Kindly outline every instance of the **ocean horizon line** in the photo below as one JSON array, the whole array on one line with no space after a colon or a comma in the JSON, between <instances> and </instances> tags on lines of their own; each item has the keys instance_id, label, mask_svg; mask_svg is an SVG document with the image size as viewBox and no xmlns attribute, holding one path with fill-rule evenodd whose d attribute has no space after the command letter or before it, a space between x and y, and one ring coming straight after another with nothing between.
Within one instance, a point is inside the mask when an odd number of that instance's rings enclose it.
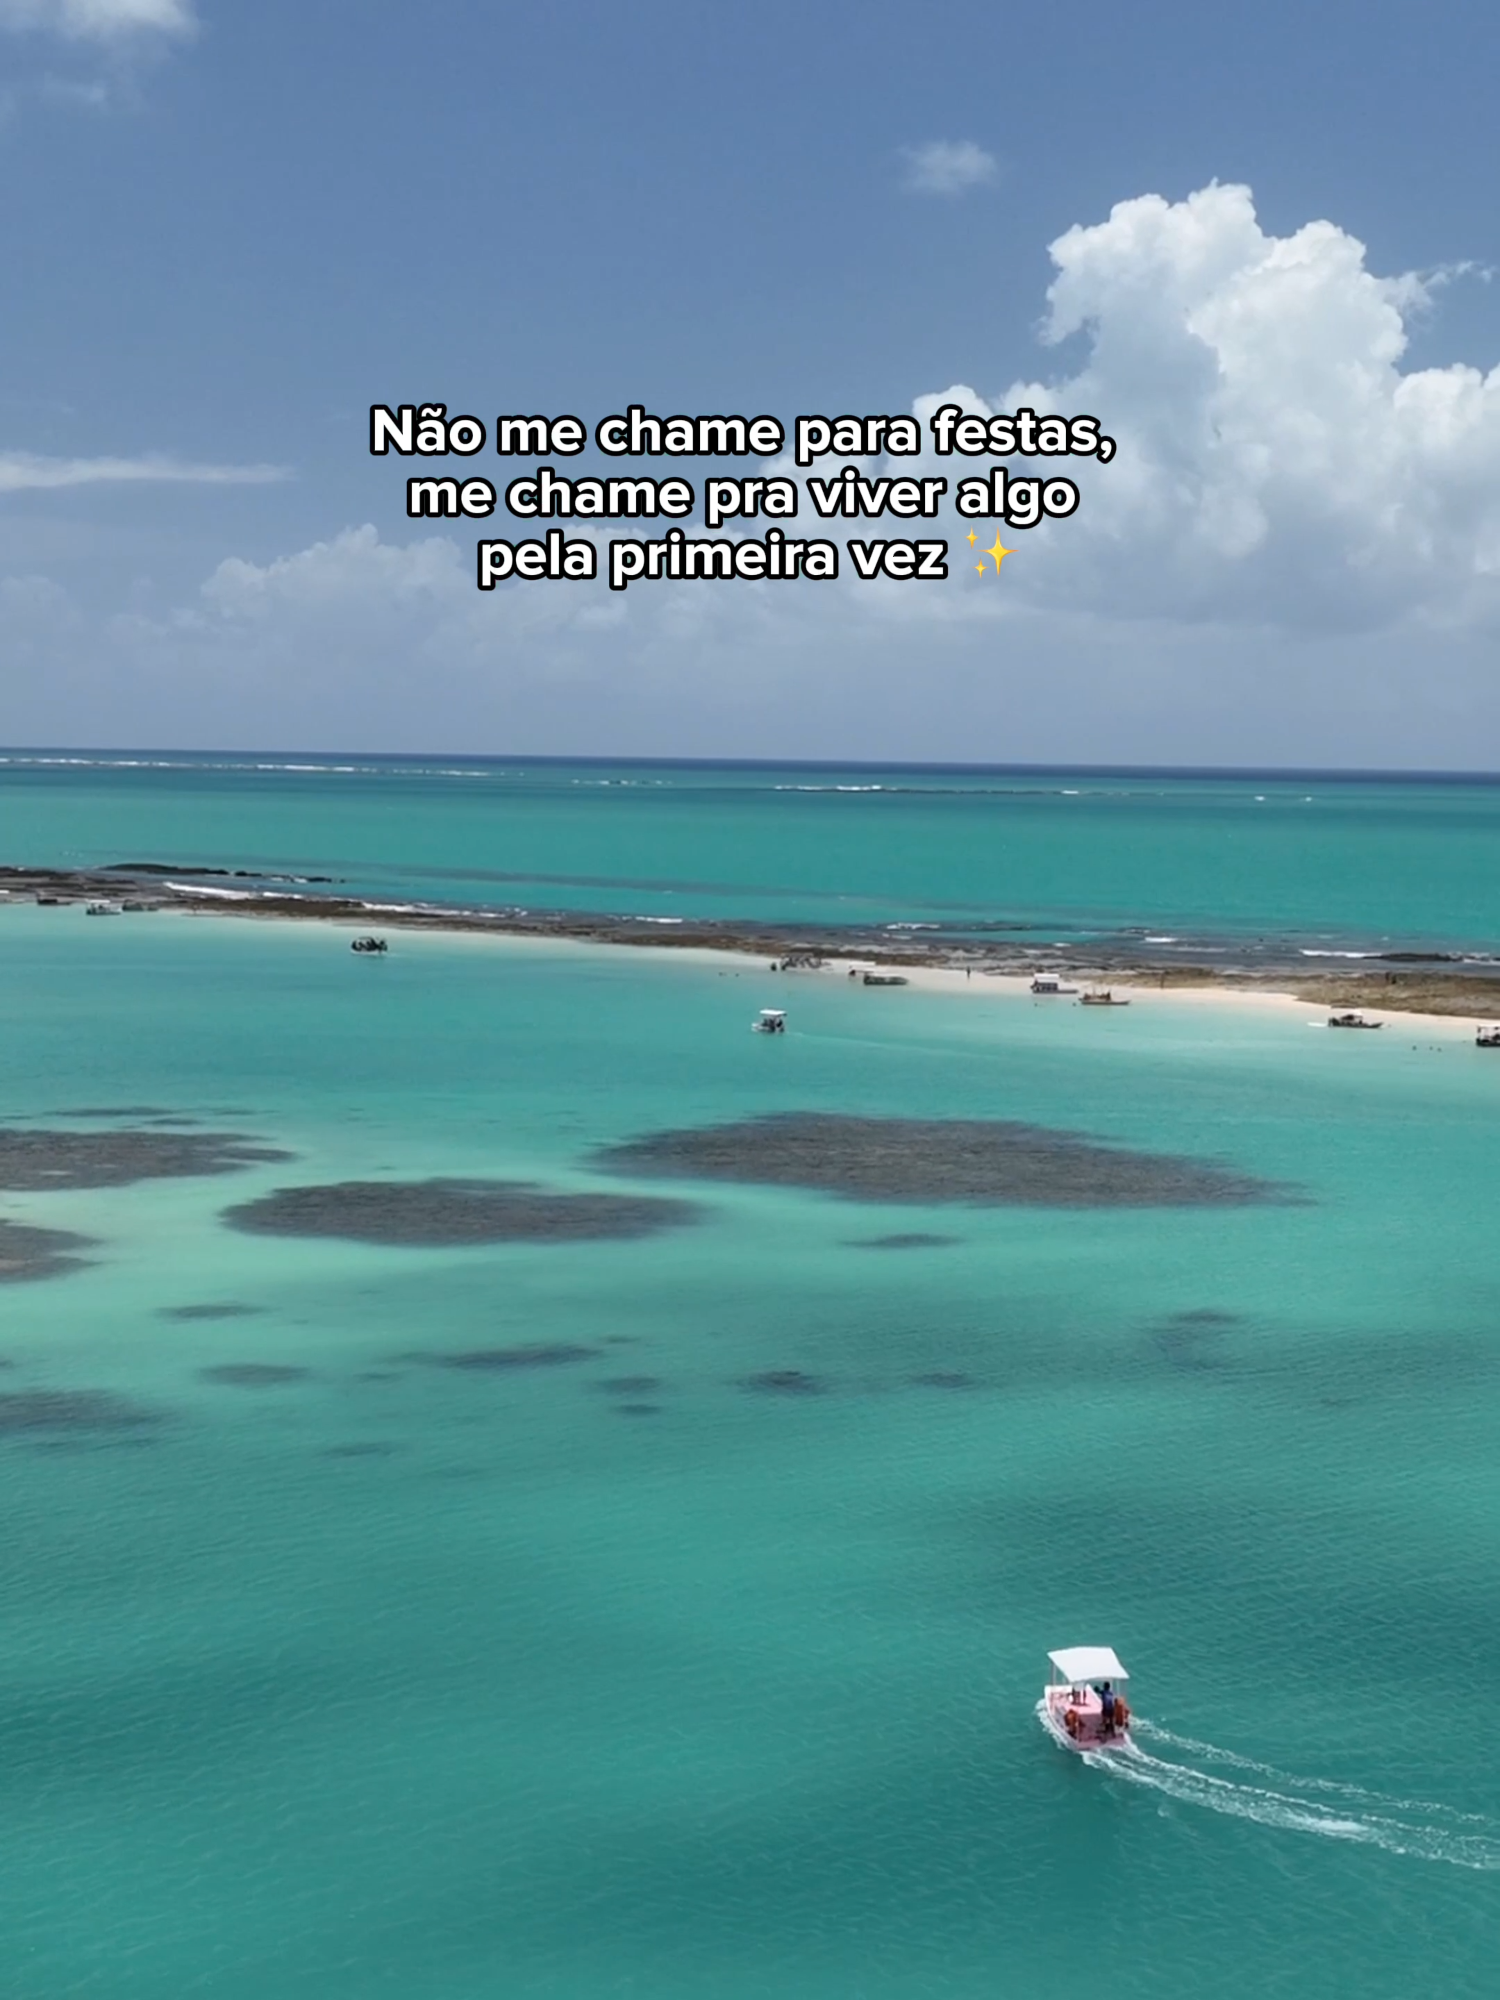
<instances>
[{"instance_id":1,"label":"ocean horizon line","mask_svg":"<svg viewBox=\"0 0 1500 2000\"><path fill-rule=\"evenodd\" d=\"M442 764L501 769L512 767L730 771L838 771L935 775L1060 776L1129 779L1191 779L1342 783L1380 783L1500 785L1500 770L1412 767L1183 763L1103 763L1025 760L996 762L853 758L751 758L583 753L485 753L454 751L384 751L298 747L258 748L55 745L0 745L0 767L12 763L112 766L148 759L157 767L213 761L237 766L294 768L298 761L317 760L315 768L326 771L338 764L384 767Z\"/></svg>"}]
</instances>

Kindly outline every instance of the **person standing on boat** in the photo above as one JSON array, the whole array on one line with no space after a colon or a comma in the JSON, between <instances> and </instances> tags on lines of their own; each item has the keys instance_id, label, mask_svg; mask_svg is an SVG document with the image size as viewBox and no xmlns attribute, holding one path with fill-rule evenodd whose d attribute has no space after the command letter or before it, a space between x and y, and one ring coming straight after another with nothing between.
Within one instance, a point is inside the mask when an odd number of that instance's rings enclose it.
<instances>
[{"instance_id":1,"label":"person standing on boat","mask_svg":"<svg viewBox=\"0 0 1500 2000\"><path fill-rule=\"evenodd\" d=\"M1106 1680L1098 1691L1100 1699L1103 1728L1106 1735L1112 1735L1114 1731L1117 1701L1110 1681Z\"/></svg>"}]
</instances>

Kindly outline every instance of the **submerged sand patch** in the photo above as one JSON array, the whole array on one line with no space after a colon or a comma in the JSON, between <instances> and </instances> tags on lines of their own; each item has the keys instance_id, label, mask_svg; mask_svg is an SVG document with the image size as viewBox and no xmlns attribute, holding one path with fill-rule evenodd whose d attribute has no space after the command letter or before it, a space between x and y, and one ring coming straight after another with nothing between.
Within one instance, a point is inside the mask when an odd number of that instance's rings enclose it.
<instances>
[{"instance_id":1,"label":"submerged sand patch","mask_svg":"<svg viewBox=\"0 0 1500 2000\"><path fill-rule=\"evenodd\" d=\"M538 1243L640 1238L696 1220L701 1211L690 1202L642 1196L551 1192L525 1181L433 1179L420 1182L349 1182L284 1188L224 1211L222 1219L233 1228L254 1233L308 1237L336 1237L390 1246L439 1247L511 1242Z\"/></svg>"},{"instance_id":2,"label":"submerged sand patch","mask_svg":"<svg viewBox=\"0 0 1500 2000\"><path fill-rule=\"evenodd\" d=\"M252 1165L289 1160L294 1155L237 1133L124 1130L80 1132L42 1128L0 1127L0 1189L31 1192L123 1186L151 1179L226 1174Z\"/></svg>"},{"instance_id":3,"label":"submerged sand patch","mask_svg":"<svg viewBox=\"0 0 1500 2000\"><path fill-rule=\"evenodd\" d=\"M1052 1206L1057 1207L1233 1206L1296 1199L1295 1192L1212 1161L1139 1151L1074 1133L1014 1121L933 1120L793 1112L704 1127L657 1132L601 1150L594 1163L614 1173L801 1187L859 1201L884 1203Z\"/></svg>"}]
</instances>

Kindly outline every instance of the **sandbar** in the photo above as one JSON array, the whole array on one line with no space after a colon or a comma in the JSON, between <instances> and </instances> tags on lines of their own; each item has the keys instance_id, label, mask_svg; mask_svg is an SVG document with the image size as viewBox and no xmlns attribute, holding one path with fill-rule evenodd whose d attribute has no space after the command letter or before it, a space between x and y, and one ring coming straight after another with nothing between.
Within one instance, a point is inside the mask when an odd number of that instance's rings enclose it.
<instances>
[{"instance_id":1,"label":"sandbar","mask_svg":"<svg viewBox=\"0 0 1500 2000\"><path fill-rule=\"evenodd\" d=\"M310 876L298 890L237 870L248 886L228 888L197 879L209 871L153 860L82 871L0 866L0 903L43 899L77 903L98 899L199 916L325 924L386 932L419 931L597 946L610 945L735 962L759 958L797 976L898 972L911 988L952 993L1026 993L1036 971L1059 971L1071 986L1110 985L1138 1000L1159 992L1175 1001L1302 1008L1308 1015L1357 1009L1381 1019L1416 1014L1470 1035L1477 1022L1500 1022L1500 967L1453 952L1394 950L1361 958L1348 969L1306 968L1290 948L1283 962L1247 968L1227 947L1165 964L1129 944L1072 946L928 936L907 927L835 928L748 919L686 918L679 922L601 912L396 902L328 893Z\"/></svg>"}]
</instances>

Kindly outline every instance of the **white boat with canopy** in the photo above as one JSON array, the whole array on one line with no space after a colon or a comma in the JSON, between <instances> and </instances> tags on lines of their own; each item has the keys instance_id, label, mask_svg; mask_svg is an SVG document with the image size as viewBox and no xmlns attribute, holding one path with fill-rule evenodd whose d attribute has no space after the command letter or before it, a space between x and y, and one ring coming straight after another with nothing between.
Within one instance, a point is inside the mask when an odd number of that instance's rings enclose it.
<instances>
[{"instance_id":1,"label":"white boat with canopy","mask_svg":"<svg viewBox=\"0 0 1500 2000\"><path fill-rule=\"evenodd\" d=\"M1130 1676L1112 1648L1105 1646L1082 1646L1049 1652L1052 1673L1038 1709L1046 1729L1064 1747L1081 1751L1129 1747L1130 1710L1122 1689Z\"/></svg>"}]
</instances>

